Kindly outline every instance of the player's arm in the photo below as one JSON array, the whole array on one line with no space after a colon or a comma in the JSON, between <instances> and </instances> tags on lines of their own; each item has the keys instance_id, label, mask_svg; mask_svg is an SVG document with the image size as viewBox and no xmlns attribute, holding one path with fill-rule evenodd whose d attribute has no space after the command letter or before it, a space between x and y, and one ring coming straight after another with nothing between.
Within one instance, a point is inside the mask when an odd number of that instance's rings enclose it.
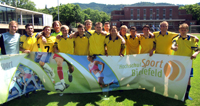
<instances>
[{"instance_id":1,"label":"player's arm","mask_svg":"<svg viewBox=\"0 0 200 106\"><path fill-rule=\"evenodd\" d=\"M125 48L126 48L125 43L121 42L121 47L119 56L124 56L123 52Z\"/></svg>"},{"instance_id":2,"label":"player's arm","mask_svg":"<svg viewBox=\"0 0 200 106\"><path fill-rule=\"evenodd\" d=\"M194 55L191 56L191 59L195 59L196 57L200 52L200 46L199 48L197 44L196 43L196 47L192 47L190 48L196 52L192 54Z\"/></svg>"},{"instance_id":3,"label":"player's arm","mask_svg":"<svg viewBox=\"0 0 200 106\"><path fill-rule=\"evenodd\" d=\"M105 49L105 55L108 56L107 50L107 46L106 43L104 47Z\"/></svg>"},{"instance_id":4,"label":"player's arm","mask_svg":"<svg viewBox=\"0 0 200 106\"><path fill-rule=\"evenodd\" d=\"M55 42L53 47L54 49L54 53L58 53L59 52L58 47L58 46L57 42Z\"/></svg>"},{"instance_id":5,"label":"player's arm","mask_svg":"<svg viewBox=\"0 0 200 106\"><path fill-rule=\"evenodd\" d=\"M78 30L77 32L73 33L72 33L68 36L71 38L76 38L79 34Z\"/></svg>"},{"instance_id":6,"label":"player's arm","mask_svg":"<svg viewBox=\"0 0 200 106\"><path fill-rule=\"evenodd\" d=\"M195 42L199 42L199 38L196 36L189 34L188 35L195 39Z\"/></svg>"},{"instance_id":7,"label":"player's arm","mask_svg":"<svg viewBox=\"0 0 200 106\"><path fill-rule=\"evenodd\" d=\"M172 50L177 51L178 49L178 45L176 41L177 40L173 40L171 48Z\"/></svg>"},{"instance_id":8,"label":"player's arm","mask_svg":"<svg viewBox=\"0 0 200 106\"><path fill-rule=\"evenodd\" d=\"M153 41L153 49L150 51L149 56L152 56L154 51L155 51L156 47L156 43L157 42Z\"/></svg>"},{"instance_id":9,"label":"player's arm","mask_svg":"<svg viewBox=\"0 0 200 106\"><path fill-rule=\"evenodd\" d=\"M122 40L122 44L126 44L126 42L124 38L118 33L117 32L117 37L118 37Z\"/></svg>"},{"instance_id":10,"label":"player's arm","mask_svg":"<svg viewBox=\"0 0 200 106\"><path fill-rule=\"evenodd\" d=\"M22 50L22 53L30 53L32 51L29 50L25 50L23 47L23 43L25 42L22 41L22 37L20 37L19 48L21 52Z\"/></svg>"}]
</instances>

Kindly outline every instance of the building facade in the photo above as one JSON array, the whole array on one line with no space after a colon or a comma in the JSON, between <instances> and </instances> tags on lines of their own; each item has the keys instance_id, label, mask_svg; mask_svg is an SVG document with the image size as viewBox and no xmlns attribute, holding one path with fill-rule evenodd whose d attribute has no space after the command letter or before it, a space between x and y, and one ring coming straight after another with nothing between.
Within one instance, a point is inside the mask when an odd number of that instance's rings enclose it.
<instances>
[{"instance_id":1,"label":"building facade","mask_svg":"<svg viewBox=\"0 0 200 106\"><path fill-rule=\"evenodd\" d=\"M192 14L188 14L187 15L186 10L178 10L179 6L132 6L130 7L125 7L120 10L116 10L111 12L111 25L114 25L118 27L118 28L122 25L127 25L128 27L135 26L139 29L141 29L143 25L147 25L146 24L150 25L154 25L155 27L159 27L160 22L165 21L167 21L169 24L169 29L173 30L177 30L179 25L180 24L185 22L186 23L190 25L195 25L197 21L193 20L192 19Z\"/></svg>"},{"instance_id":2,"label":"building facade","mask_svg":"<svg viewBox=\"0 0 200 106\"><path fill-rule=\"evenodd\" d=\"M28 10L24 9L18 8L4 4L0 4L0 33L2 33L8 30L8 25L10 21L15 20L17 23L18 21L19 27L18 25L19 29L18 32L22 34L23 34L25 27L26 24L28 23L32 23L34 26L35 31L41 31L43 28L43 26L51 26L53 21L53 16L51 15L38 12Z\"/></svg>"}]
</instances>

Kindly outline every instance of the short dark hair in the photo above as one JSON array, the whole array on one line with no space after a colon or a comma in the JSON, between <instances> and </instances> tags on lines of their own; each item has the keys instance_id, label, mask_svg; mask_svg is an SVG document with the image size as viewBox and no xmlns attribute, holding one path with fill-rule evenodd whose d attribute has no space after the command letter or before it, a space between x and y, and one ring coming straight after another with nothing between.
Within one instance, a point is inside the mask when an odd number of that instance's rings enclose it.
<instances>
[{"instance_id":1,"label":"short dark hair","mask_svg":"<svg viewBox=\"0 0 200 106\"><path fill-rule=\"evenodd\" d=\"M150 29L149 25L145 25L142 27L142 31L144 28L148 28L150 31Z\"/></svg>"},{"instance_id":2,"label":"short dark hair","mask_svg":"<svg viewBox=\"0 0 200 106\"><path fill-rule=\"evenodd\" d=\"M130 31L133 30L137 31L137 28L134 26L133 25L130 29Z\"/></svg>"},{"instance_id":3,"label":"short dark hair","mask_svg":"<svg viewBox=\"0 0 200 106\"><path fill-rule=\"evenodd\" d=\"M26 24L25 28L26 30L29 26L33 26L33 24L32 23L27 23L29 24Z\"/></svg>"},{"instance_id":4,"label":"short dark hair","mask_svg":"<svg viewBox=\"0 0 200 106\"><path fill-rule=\"evenodd\" d=\"M102 27L102 23L100 22L96 22L95 24L95 28L97 25L101 25Z\"/></svg>"},{"instance_id":5,"label":"short dark hair","mask_svg":"<svg viewBox=\"0 0 200 106\"><path fill-rule=\"evenodd\" d=\"M77 28L84 28L85 26L83 24L79 24Z\"/></svg>"},{"instance_id":6,"label":"short dark hair","mask_svg":"<svg viewBox=\"0 0 200 106\"><path fill-rule=\"evenodd\" d=\"M90 55L88 56L92 58L92 60L96 59L96 55Z\"/></svg>"},{"instance_id":7,"label":"short dark hair","mask_svg":"<svg viewBox=\"0 0 200 106\"><path fill-rule=\"evenodd\" d=\"M61 28L62 25L60 21L54 21L52 24L52 28L54 28L55 23L58 23L60 26Z\"/></svg>"}]
</instances>

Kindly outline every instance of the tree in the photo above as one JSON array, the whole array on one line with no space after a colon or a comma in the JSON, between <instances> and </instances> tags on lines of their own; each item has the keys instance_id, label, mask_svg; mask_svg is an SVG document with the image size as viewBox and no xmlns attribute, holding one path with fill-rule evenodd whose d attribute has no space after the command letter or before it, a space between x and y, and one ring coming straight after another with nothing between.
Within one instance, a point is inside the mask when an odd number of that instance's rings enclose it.
<instances>
[{"instance_id":1,"label":"tree","mask_svg":"<svg viewBox=\"0 0 200 106\"><path fill-rule=\"evenodd\" d=\"M193 15L193 19L196 20L197 20L197 24L200 24L200 5L198 4L195 4L191 5L186 5L179 8L180 9L186 9L186 10L188 14L192 14Z\"/></svg>"},{"instance_id":2,"label":"tree","mask_svg":"<svg viewBox=\"0 0 200 106\"><path fill-rule=\"evenodd\" d=\"M12 6L26 9L35 11L38 9L35 8L36 4L32 1L28 0L1 0L1 1L6 3L7 5L11 5Z\"/></svg>"}]
</instances>

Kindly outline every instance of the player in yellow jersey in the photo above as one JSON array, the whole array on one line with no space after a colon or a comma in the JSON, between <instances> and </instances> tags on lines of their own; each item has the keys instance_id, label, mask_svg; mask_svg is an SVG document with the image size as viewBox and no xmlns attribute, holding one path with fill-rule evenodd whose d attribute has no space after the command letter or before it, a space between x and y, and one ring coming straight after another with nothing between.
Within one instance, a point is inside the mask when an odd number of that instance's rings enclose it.
<instances>
[{"instance_id":1,"label":"player in yellow jersey","mask_svg":"<svg viewBox=\"0 0 200 106\"><path fill-rule=\"evenodd\" d=\"M138 36L136 27L132 26L130 29L130 35L126 36L125 34L126 38L126 53L127 55L134 54L139 54L139 36L138 38L139 34Z\"/></svg>"},{"instance_id":2,"label":"player in yellow jersey","mask_svg":"<svg viewBox=\"0 0 200 106\"><path fill-rule=\"evenodd\" d=\"M173 43L171 49L175 51L174 54L175 55L187 56L191 57L191 59L197 58L196 57L199 53L200 51L199 51L197 43L196 43L194 38L193 38L189 35L187 35L188 30L189 32L189 27L185 22L183 25L182 23L179 27L179 29L180 35L179 35L173 39ZM188 85L186 90L185 99L189 99L192 100L191 96L190 98L189 96L189 92L191 87L190 78L193 77L193 68L191 68L190 73L191 73L189 78ZM195 53L192 52L195 51Z\"/></svg>"},{"instance_id":3,"label":"player in yellow jersey","mask_svg":"<svg viewBox=\"0 0 200 106\"><path fill-rule=\"evenodd\" d=\"M117 28L116 26L112 26L110 30L110 35L105 39L105 43L106 47L105 52L106 55L114 55L119 56L117 55L123 56L122 52L125 48L125 43L123 43L121 39L117 36L118 30L117 32Z\"/></svg>"},{"instance_id":4,"label":"player in yellow jersey","mask_svg":"<svg viewBox=\"0 0 200 106\"><path fill-rule=\"evenodd\" d=\"M151 37L153 36L150 34L149 35L150 29L149 25L144 25L142 29L143 33L143 34L140 35L139 39L141 47L140 54L146 53L150 53L150 52L153 48L155 41L154 43L155 39Z\"/></svg>"},{"instance_id":5,"label":"player in yellow jersey","mask_svg":"<svg viewBox=\"0 0 200 106\"><path fill-rule=\"evenodd\" d=\"M127 30L128 29L126 25L122 25L120 28L120 32L119 33L125 40L126 41L127 41L127 35L128 37ZM126 54L126 49L128 48L124 49L123 54L126 55L125 52ZM127 43L128 42L126 42L126 43ZM126 44L125 43L125 45L126 45Z\"/></svg>"},{"instance_id":6,"label":"player in yellow jersey","mask_svg":"<svg viewBox=\"0 0 200 106\"><path fill-rule=\"evenodd\" d=\"M51 56L51 52L53 52L53 48L56 38L54 36L50 36L51 32L51 28L50 26L46 26L43 28L43 32L42 35L46 38L47 42L46 43L42 42L42 38L41 37L38 41L39 46L42 50L42 52L37 52L35 58L35 62L39 62L39 64L44 70L50 78L51 79L53 83L55 83L54 79L55 75L53 69L46 63L48 63Z\"/></svg>"},{"instance_id":7,"label":"player in yellow jersey","mask_svg":"<svg viewBox=\"0 0 200 106\"><path fill-rule=\"evenodd\" d=\"M150 52L150 56L152 56L155 49L155 53L162 54L166 54L171 55L172 52L171 49L172 42L171 42L174 37L178 35L178 34L173 32L167 31L168 29L168 22L164 21L160 23L160 30L162 31L153 32L153 33L155 37L155 46ZM197 37L190 35L191 37L195 38L198 43L199 39Z\"/></svg>"},{"instance_id":8,"label":"player in yellow jersey","mask_svg":"<svg viewBox=\"0 0 200 106\"><path fill-rule=\"evenodd\" d=\"M79 24L78 27L78 33L79 33L77 37L76 37L74 41L75 41L74 44L75 42L74 50L74 54L77 55L89 55L89 41L88 37L85 36L85 32L84 25L83 24Z\"/></svg>"},{"instance_id":9,"label":"player in yellow jersey","mask_svg":"<svg viewBox=\"0 0 200 106\"><path fill-rule=\"evenodd\" d=\"M55 54L54 53L53 60L54 58L57 64L57 73L59 77L60 81L61 82L57 82L60 83L66 88L70 87L69 86L69 85L65 83L64 77L63 70L62 66L64 60L65 61L67 63L69 71L68 72L68 78L69 82L72 82L72 74L71 74L74 70L74 68L70 63L65 60L64 59L64 58L57 54L57 53L61 52L64 53L73 54L74 52L74 40L73 38L69 38L68 31L69 33L69 27L65 25L62 25L61 28L62 34L63 34L60 39L57 39L54 46L54 50ZM56 89L57 89L56 85L55 88ZM62 96L62 94L59 95Z\"/></svg>"},{"instance_id":10,"label":"player in yellow jersey","mask_svg":"<svg viewBox=\"0 0 200 106\"><path fill-rule=\"evenodd\" d=\"M39 34L35 33L34 32L34 26L30 23L26 25L25 28L26 34L21 36L20 39L20 51L22 51L24 53L30 53L31 51L36 52L38 52L37 39L41 36L36 36Z\"/></svg>"}]
</instances>

